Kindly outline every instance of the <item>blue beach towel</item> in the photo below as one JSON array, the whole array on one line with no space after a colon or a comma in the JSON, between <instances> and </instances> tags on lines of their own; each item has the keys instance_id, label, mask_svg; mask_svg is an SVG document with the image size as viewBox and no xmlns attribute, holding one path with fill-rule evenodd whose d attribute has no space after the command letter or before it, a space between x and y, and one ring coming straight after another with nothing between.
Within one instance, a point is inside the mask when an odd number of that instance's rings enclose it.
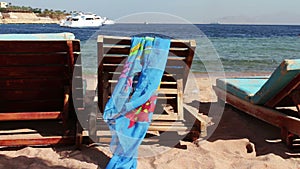
<instances>
[{"instance_id":1,"label":"blue beach towel","mask_svg":"<svg viewBox=\"0 0 300 169\"><path fill-rule=\"evenodd\" d=\"M170 40L156 37L155 38L149 37L133 37L130 52L118 82L110 98L105 107L103 117L109 126L112 133L112 139L110 147L113 154L113 156L106 167L108 169L113 169L120 168L129 169L137 167L137 158L138 148L145 136L151 121L156 101L156 90L158 89L166 64L170 46ZM138 83L134 87L133 82L135 78L138 78Z\"/></svg>"}]
</instances>

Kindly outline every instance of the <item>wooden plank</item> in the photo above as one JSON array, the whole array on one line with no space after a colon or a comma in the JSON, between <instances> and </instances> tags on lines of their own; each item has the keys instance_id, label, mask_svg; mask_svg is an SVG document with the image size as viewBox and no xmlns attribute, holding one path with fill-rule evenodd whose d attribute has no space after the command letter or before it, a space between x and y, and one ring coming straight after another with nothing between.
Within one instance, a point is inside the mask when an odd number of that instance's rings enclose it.
<instances>
[{"instance_id":1,"label":"wooden plank","mask_svg":"<svg viewBox=\"0 0 300 169\"><path fill-rule=\"evenodd\" d=\"M148 129L150 131L187 131L188 129L188 127L184 126L156 126L156 125L154 126L150 125Z\"/></svg>"},{"instance_id":2,"label":"wooden plank","mask_svg":"<svg viewBox=\"0 0 300 169\"><path fill-rule=\"evenodd\" d=\"M66 144L74 144L75 142L75 137L71 136L50 136L52 137L35 138L31 138L25 139L27 138L19 139L10 139L0 140L0 146L25 146L42 145L49 145Z\"/></svg>"},{"instance_id":3,"label":"wooden plank","mask_svg":"<svg viewBox=\"0 0 300 169\"><path fill-rule=\"evenodd\" d=\"M165 121L163 120L167 121L172 120L178 120L178 116L176 115L171 115L157 114L153 114L153 120Z\"/></svg>"},{"instance_id":4,"label":"wooden plank","mask_svg":"<svg viewBox=\"0 0 300 169\"><path fill-rule=\"evenodd\" d=\"M130 47L122 46L118 46L108 47L104 46L103 49L104 54L123 55L121 54L125 55L128 55L130 51ZM184 49L170 48L169 52L169 56L174 56L183 57L188 56L190 51L188 49Z\"/></svg>"},{"instance_id":5,"label":"wooden plank","mask_svg":"<svg viewBox=\"0 0 300 169\"><path fill-rule=\"evenodd\" d=\"M187 55L185 55L186 59L185 62L186 64L185 69L183 75L183 90L184 92L185 88L189 72L190 72L191 67L195 52L196 46L196 42L195 40L191 40L189 46L189 51Z\"/></svg>"},{"instance_id":6,"label":"wooden plank","mask_svg":"<svg viewBox=\"0 0 300 169\"><path fill-rule=\"evenodd\" d=\"M160 87L161 89L166 88L176 89L177 87L177 83L175 82L162 81L160 84ZM114 86L118 83L118 80L110 80L108 81L109 85ZM135 84L138 82L132 82Z\"/></svg>"},{"instance_id":7,"label":"wooden plank","mask_svg":"<svg viewBox=\"0 0 300 169\"><path fill-rule=\"evenodd\" d=\"M103 68L102 71L107 72L121 72L123 69L123 65L107 64L103 64ZM165 69L165 73L176 74L183 74L184 72L183 73L183 68L181 67L166 67Z\"/></svg>"},{"instance_id":8,"label":"wooden plank","mask_svg":"<svg viewBox=\"0 0 300 169\"><path fill-rule=\"evenodd\" d=\"M108 73L104 72L103 71L103 65L104 61L103 59L104 55L103 46L103 40L104 42L103 36L98 36L97 44L98 62L98 94L98 105L101 112L105 111L104 110L105 105L107 101L106 99L105 101L105 97L107 97L106 90L107 92L107 88L108 87L104 86L104 83L108 81L107 76L108 78Z\"/></svg>"},{"instance_id":9,"label":"wooden plank","mask_svg":"<svg viewBox=\"0 0 300 169\"><path fill-rule=\"evenodd\" d=\"M108 73L104 73L103 75L102 73L102 83L101 85L103 90L99 93L103 95L99 95L103 97L97 99L101 99L102 100L102 104L98 105L100 106L100 111L102 111L103 113L106 104L108 100L108 96L110 95L110 91L112 91L109 86L108 81L108 76L107 78Z\"/></svg>"},{"instance_id":10,"label":"wooden plank","mask_svg":"<svg viewBox=\"0 0 300 169\"><path fill-rule=\"evenodd\" d=\"M0 90L3 89L9 90L14 89L14 90L21 89L34 89L32 88L46 89L44 88L51 89L60 88L66 84L66 80L59 77L56 78L50 79L45 78L41 79L0 79ZM51 83L48 82L50 81Z\"/></svg>"},{"instance_id":11,"label":"wooden plank","mask_svg":"<svg viewBox=\"0 0 300 169\"><path fill-rule=\"evenodd\" d=\"M170 89L162 88L158 90L158 93L161 94L176 94L177 95L178 94L178 90L176 89Z\"/></svg>"},{"instance_id":12,"label":"wooden plank","mask_svg":"<svg viewBox=\"0 0 300 169\"><path fill-rule=\"evenodd\" d=\"M163 81L159 84L170 84L175 85L178 83L175 82ZM118 81L119 80L108 80L108 83L116 84Z\"/></svg>"},{"instance_id":13,"label":"wooden plank","mask_svg":"<svg viewBox=\"0 0 300 169\"><path fill-rule=\"evenodd\" d=\"M64 52L68 51L68 47L66 41L35 41L37 40L29 41L19 41L15 40L17 41L0 41L0 53L12 53L10 52L19 53L39 53Z\"/></svg>"},{"instance_id":14,"label":"wooden plank","mask_svg":"<svg viewBox=\"0 0 300 169\"><path fill-rule=\"evenodd\" d=\"M125 63L126 58L127 60L128 55L117 55L109 54L105 54L102 59L104 63L109 63L107 64L111 63L113 64L117 63L121 63L123 60ZM168 62L171 61L181 61L185 62L185 58L184 57L170 56L168 58Z\"/></svg>"},{"instance_id":15,"label":"wooden plank","mask_svg":"<svg viewBox=\"0 0 300 169\"><path fill-rule=\"evenodd\" d=\"M300 117L300 90L296 90L292 92L291 95L293 102L296 107L298 112L298 116Z\"/></svg>"},{"instance_id":16,"label":"wooden plank","mask_svg":"<svg viewBox=\"0 0 300 169\"><path fill-rule=\"evenodd\" d=\"M248 114L253 116L272 125L276 126L280 128L285 128L292 133L298 135L300 135L300 119L295 117L289 116L274 109L272 109L262 106L252 104L237 97L220 89L217 87L213 86L213 88L219 98L225 101L229 104L244 112L248 113Z\"/></svg>"},{"instance_id":17,"label":"wooden plank","mask_svg":"<svg viewBox=\"0 0 300 169\"><path fill-rule=\"evenodd\" d=\"M80 40L74 39L76 40L72 40L73 44L73 51L72 51L74 55L75 58L77 56L75 55L81 52L80 44Z\"/></svg>"},{"instance_id":18,"label":"wooden plank","mask_svg":"<svg viewBox=\"0 0 300 169\"><path fill-rule=\"evenodd\" d=\"M182 122L176 121L172 122L174 121L153 121L152 120L151 125L156 126L160 126L158 125L163 126L184 126L186 125Z\"/></svg>"},{"instance_id":19,"label":"wooden plank","mask_svg":"<svg viewBox=\"0 0 300 169\"><path fill-rule=\"evenodd\" d=\"M26 54L20 53L22 54L0 54L0 66L4 66L31 65L63 65L67 63L66 54L62 53L54 53L38 54L40 53L34 54Z\"/></svg>"},{"instance_id":20,"label":"wooden plank","mask_svg":"<svg viewBox=\"0 0 300 169\"><path fill-rule=\"evenodd\" d=\"M0 67L0 79L9 77L12 78L34 78L53 77L51 78L61 75L63 75L63 72L65 72L65 68L62 66L36 66L32 67Z\"/></svg>"},{"instance_id":21,"label":"wooden plank","mask_svg":"<svg viewBox=\"0 0 300 169\"><path fill-rule=\"evenodd\" d=\"M181 77L184 75L182 74L176 74L164 73L162 79L162 81L169 81L176 82L176 79L180 79L184 77ZM104 72L107 73L107 78L110 79L118 79L121 73L119 72L111 72L107 71L109 72ZM100 65L99 68L99 70L101 66L101 72L98 71L100 75L100 76L97 77L101 77L101 73L102 74L104 73L103 69L103 65Z\"/></svg>"},{"instance_id":22,"label":"wooden plank","mask_svg":"<svg viewBox=\"0 0 300 169\"><path fill-rule=\"evenodd\" d=\"M15 112L20 111L18 112L25 111L61 111L63 106L63 99L62 97L56 100L33 100L15 101L1 101L0 104L1 104L0 108L0 112Z\"/></svg>"},{"instance_id":23,"label":"wooden plank","mask_svg":"<svg viewBox=\"0 0 300 169\"><path fill-rule=\"evenodd\" d=\"M104 44L119 45L131 45L131 38L120 38L122 37L118 38L117 37L115 38L111 38L107 36L105 36L104 39Z\"/></svg>"},{"instance_id":24,"label":"wooden plank","mask_svg":"<svg viewBox=\"0 0 300 169\"><path fill-rule=\"evenodd\" d=\"M186 131L190 128L188 126L182 125L176 126L178 125L153 125L151 124L148 129L148 131L176 131L174 132L182 131ZM107 133L101 132L102 133L97 132L97 135L104 137L102 136L111 136L111 133L109 132L105 132Z\"/></svg>"},{"instance_id":25,"label":"wooden plank","mask_svg":"<svg viewBox=\"0 0 300 169\"><path fill-rule=\"evenodd\" d=\"M177 82L177 105L178 119L180 120L184 120L183 104L183 79L178 79Z\"/></svg>"},{"instance_id":26,"label":"wooden plank","mask_svg":"<svg viewBox=\"0 0 300 169\"><path fill-rule=\"evenodd\" d=\"M73 42L71 40L67 40L67 51L66 49L68 56L67 54L68 58L67 56L67 61L70 72L73 72L75 63L75 59L73 53Z\"/></svg>"},{"instance_id":27,"label":"wooden plank","mask_svg":"<svg viewBox=\"0 0 300 169\"><path fill-rule=\"evenodd\" d=\"M120 45L131 45L131 38L129 37L123 37L119 36L121 37L115 36L103 36L103 34L101 38L104 39L104 44L111 44L115 45L113 44ZM183 48L188 46L190 41L191 40L183 40L175 39L171 39L171 47L183 47Z\"/></svg>"},{"instance_id":28,"label":"wooden plank","mask_svg":"<svg viewBox=\"0 0 300 169\"><path fill-rule=\"evenodd\" d=\"M166 122L162 121L158 122L156 121L152 121L148 129L148 131L187 131L191 126L186 126L184 123L180 122ZM106 132L103 130L109 130L109 129L107 125L102 123L99 127L101 131L101 135L103 136L104 134L109 135L110 135L110 132ZM97 133L99 133L98 131Z\"/></svg>"},{"instance_id":29,"label":"wooden plank","mask_svg":"<svg viewBox=\"0 0 300 169\"><path fill-rule=\"evenodd\" d=\"M0 101L23 100L41 100L54 99L58 99L63 97L63 88L58 88L56 89L40 89L22 90L0 90Z\"/></svg>"},{"instance_id":30,"label":"wooden plank","mask_svg":"<svg viewBox=\"0 0 300 169\"><path fill-rule=\"evenodd\" d=\"M54 111L56 112L16 112L4 113L0 113L0 121L6 121L23 120L37 120L54 119L61 119L61 117L62 113L58 111Z\"/></svg>"},{"instance_id":31,"label":"wooden plank","mask_svg":"<svg viewBox=\"0 0 300 169\"><path fill-rule=\"evenodd\" d=\"M177 93L178 93L176 88L161 88L158 90L158 94L171 95L169 94L173 95L177 95ZM110 96L114 89L114 86L110 86L110 89L107 89L108 95Z\"/></svg>"},{"instance_id":32,"label":"wooden plank","mask_svg":"<svg viewBox=\"0 0 300 169\"><path fill-rule=\"evenodd\" d=\"M300 86L300 74L296 77L286 86L271 99L265 104L268 107L274 107L278 105L282 100L283 102L283 99L289 95L290 95L291 92ZM281 104L281 106L285 106L283 105Z\"/></svg>"},{"instance_id":33,"label":"wooden plank","mask_svg":"<svg viewBox=\"0 0 300 169\"><path fill-rule=\"evenodd\" d=\"M173 99L177 99L177 97L168 97L162 96L164 97L158 96L157 99L160 100L164 100Z\"/></svg>"}]
</instances>

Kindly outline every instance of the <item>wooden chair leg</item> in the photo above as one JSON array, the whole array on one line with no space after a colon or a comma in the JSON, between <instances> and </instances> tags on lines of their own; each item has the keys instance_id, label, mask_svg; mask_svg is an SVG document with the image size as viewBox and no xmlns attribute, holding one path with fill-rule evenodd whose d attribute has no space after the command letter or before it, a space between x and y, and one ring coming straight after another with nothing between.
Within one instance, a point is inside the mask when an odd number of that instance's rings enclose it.
<instances>
[{"instance_id":1,"label":"wooden chair leg","mask_svg":"<svg viewBox=\"0 0 300 169\"><path fill-rule=\"evenodd\" d=\"M178 79L177 82L177 102L178 118L180 120L184 120L183 101L183 79Z\"/></svg>"},{"instance_id":2,"label":"wooden chair leg","mask_svg":"<svg viewBox=\"0 0 300 169\"><path fill-rule=\"evenodd\" d=\"M293 146L293 140L294 140L296 136L288 131L286 128L281 128L281 135L282 141L289 147L287 148L292 148Z\"/></svg>"},{"instance_id":3,"label":"wooden chair leg","mask_svg":"<svg viewBox=\"0 0 300 169\"><path fill-rule=\"evenodd\" d=\"M64 108L63 106L62 119L63 127L65 131L65 135L68 135L69 131L70 133L68 122L69 124L69 103L70 95L70 91L69 87L66 87L65 85L64 90L64 102L63 104Z\"/></svg>"},{"instance_id":4,"label":"wooden chair leg","mask_svg":"<svg viewBox=\"0 0 300 169\"><path fill-rule=\"evenodd\" d=\"M80 149L83 141L83 136L82 134L83 130L78 120L77 119L76 126L76 131L75 138L76 136L75 140L76 138L75 143L76 149Z\"/></svg>"},{"instance_id":5,"label":"wooden chair leg","mask_svg":"<svg viewBox=\"0 0 300 169\"><path fill-rule=\"evenodd\" d=\"M89 137L92 141L92 142L96 142L97 140L97 134L96 136L97 130L97 113L96 111L92 111L89 115L88 123L88 127Z\"/></svg>"},{"instance_id":6,"label":"wooden chair leg","mask_svg":"<svg viewBox=\"0 0 300 169\"><path fill-rule=\"evenodd\" d=\"M295 90L291 95L293 101L298 111L298 115L300 118L300 90Z\"/></svg>"}]
</instances>

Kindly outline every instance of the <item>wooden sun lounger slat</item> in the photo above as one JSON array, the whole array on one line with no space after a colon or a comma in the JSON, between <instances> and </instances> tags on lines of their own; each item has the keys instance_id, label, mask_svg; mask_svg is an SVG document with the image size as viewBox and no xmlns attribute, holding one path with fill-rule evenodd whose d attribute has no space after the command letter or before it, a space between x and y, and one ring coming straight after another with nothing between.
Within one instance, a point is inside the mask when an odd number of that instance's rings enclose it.
<instances>
[{"instance_id":1,"label":"wooden sun lounger slat","mask_svg":"<svg viewBox=\"0 0 300 169\"><path fill-rule=\"evenodd\" d=\"M183 79L183 75L180 71L181 74L172 74L171 73L172 72L165 72L162 78L162 81L165 81L176 82L176 79ZM106 77L108 80L111 79L118 79L121 73L122 72L106 72ZM104 81L105 84L108 81ZM102 69L103 71L103 66ZM169 74L167 73L169 73L171 74Z\"/></svg>"},{"instance_id":2,"label":"wooden sun lounger slat","mask_svg":"<svg viewBox=\"0 0 300 169\"><path fill-rule=\"evenodd\" d=\"M45 90L41 89L29 90L31 89L23 90L0 90L0 101L4 100L8 101L17 100L30 100L37 99L37 100L45 98L45 95L47 95L47 99L53 99L57 98L62 97L63 89L64 88L58 88L54 89L51 89L53 90L47 89Z\"/></svg>"},{"instance_id":3,"label":"wooden sun lounger slat","mask_svg":"<svg viewBox=\"0 0 300 169\"><path fill-rule=\"evenodd\" d=\"M109 54L115 54L113 55L128 53L130 52L130 48L129 47L125 47L121 46L123 47L104 47L104 53ZM171 49L169 51L169 56L174 56L183 57L189 54L189 50L187 49L183 50L179 50Z\"/></svg>"},{"instance_id":4,"label":"wooden sun lounger slat","mask_svg":"<svg viewBox=\"0 0 300 169\"><path fill-rule=\"evenodd\" d=\"M65 40L57 41L50 41L52 40L46 41L36 41L32 40L32 41L27 40L25 44L23 39L18 41L16 40L12 40L10 41L0 41L0 53L12 53L12 51L15 53L53 53L60 52L67 53L67 52L69 48ZM70 40L73 44L73 50L80 52L80 47L79 42L80 41Z\"/></svg>"},{"instance_id":5,"label":"wooden sun lounger slat","mask_svg":"<svg viewBox=\"0 0 300 169\"><path fill-rule=\"evenodd\" d=\"M115 66L107 65L103 65L103 71L112 72L121 72L123 70L123 66ZM184 72L182 71L182 67L181 69L177 68L178 67L172 68L166 67L165 70L166 73L171 72L169 73L178 74L183 74Z\"/></svg>"},{"instance_id":6,"label":"wooden sun lounger slat","mask_svg":"<svg viewBox=\"0 0 300 169\"><path fill-rule=\"evenodd\" d=\"M51 65L62 65L67 64L67 59L60 59L62 58L66 58L67 53L55 53L53 54L48 54L48 57L45 57L45 54L17 54L19 55L11 54L0 54L0 66L15 65L42 65L46 64Z\"/></svg>"},{"instance_id":7,"label":"wooden sun lounger slat","mask_svg":"<svg viewBox=\"0 0 300 169\"><path fill-rule=\"evenodd\" d=\"M105 55L105 56L102 61L104 62L102 63L109 64L116 64L125 63L127 56L126 54L126 56L118 55ZM172 65L179 66L175 63L181 63L177 61L183 61L184 64L185 58L183 57L171 57L171 55L168 59L168 64L172 63L172 62L176 64L170 64ZM184 65L183 63L182 65Z\"/></svg>"},{"instance_id":8,"label":"wooden sun lounger slat","mask_svg":"<svg viewBox=\"0 0 300 169\"><path fill-rule=\"evenodd\" d=\"M29 70L29 67L0 67L0 77L7 77L9 76L11 78L38 78L49 77L53 78L57 76L59 74L65 71L65 67L61 66L38 66L39 67L30 68Z\"/></svg>"},{"instance_id":9,"label":"wooden sun lounger slat","mask_svg":"<svg viewBox=\"0 0 300 169\"><path fill-rule=\"evenodd\" d=\"M149 127L148 131L187 131L189 127L192 127L190 126L186 126L185 124L181 123L177 123L173 122L175 123L165 122L156 122L154 123L153 121ZM98 127L103 130L104 129L108 129L108 126L105 124L103 124ZM112 134L109 132L100 132L99 134L103 136L103 134L110 135Z\"/></svg>"},{"instance_id":10,"label":"wooden sun lounger slat","mask_svg":"<svg viewBox=\"0 0 300 169\"><path fill-rule=\"evenodd\" d=\"M50 99L46 100L31 100L13 101L0 101L6 106L1 106L0 108L0 112L10 112L13 106L13 110L19 112L24 110L33 112L34 111L53 111L58 110L59 107L62 111L63 103L63 98L59 99L51 100ZM34 107L31 105L35 105Z\"/></svg>"},{"instance_id":11,"label":"wooden sun lounger slat","mask_svg":"<svg viewBox=\"0 0 300 169\"><path fill-rule=\"evenodd\" d=\"M99 39L98 37L98 41L100 41L104 42L104 44L121 45L126 45L131 44L131 38L129 37L112 36L105 36L105 39ZM190 43L190 40L185 40L173 39L171 40L172 44L171 42L171 47L189 47Z\"/></svg>"},{"instance_id":12,"label":"wooden sun lounger slat","mask_svg":"<svg viewBox=\"0 0 300 169\"><path fill-rule=\"evenodd\" d=\"M176 82L163 81L159 84L176 84ZM109 80L108 83L116 84L118 81L119 80Z\"/></svg>"},{"instance_id":13,"label":"wooden sun lounger slat","mask_svg":"<svg viewBox=\"0 0 300 169\"><path fill-rule=\"evenodd\" d=\"M62 117L62 112L58 111L54 112L14 112L4 113L0 113L0 121L6 121L23 120L37 120L54 119L61 119Z\"/></svg>"},{"instance_id":14,"label":"wooden sun lounger slat","mask_svg":"<svg viewBox=\"0 0 300 169\"><path fill-rule=\"evenodd\" d=\"M105 57L103 60L103 66L110 66L123 67L126 60L126 57L122 58L124 57L119 58L121 57ZM186 67L185 60L186 59L169 59L166 65L167 68L182 69L185 65Z\"/></svg>"},{"instance_id":15,"label":"wooden sun lounger slat","mask_svg":"<svg viewBox=\"0 0 300 169\"><path fill-rule=\"evenodd\" d=\"M60 136L54 136L50 137L36 138L24 139L12 139L0 140L0 145L3 146L9 146L13 145L18 146L23 146L40 145L46 145L63 144L73 144L75 140L75 137L65 136L64 137Z\"/></svg>"},{"instance_id":16,"label":"wooden sun lounger slat","mask_svg":"<svg viewBox=\"0 0 300 169\"><path fill-rule=\"evenodd\" d=\"M41 89L45 88L49 89L54 88L54 89L59 88L64 84L66 83L65 79L59 78L60 77L56 77L52 79L51 78L51 83L49 83L49 79L42 78L40 79L1 79L0 77L0 90L4 88L8 90L15 89L13 90L28 88L37 88L37 87Z\"/></svg>"},{"instance_id":17,"label":"wooden sun lounger slat","mask_svg":"<svg viewBox=\"0 0 300 169\"><path fill-rule=\"evenodd\" d=\"M283 100L285 98L289 96L287 95L290 95L292 91L298 88L300 91L300 74L295 78L283 89L273 98L268 101L265 105L269 107L273 107L279 104L279 102ZM290 104L293 101L289 101ZM283 103L283 104L280 105L287 105Z\"/></svg>"}]
</instances>

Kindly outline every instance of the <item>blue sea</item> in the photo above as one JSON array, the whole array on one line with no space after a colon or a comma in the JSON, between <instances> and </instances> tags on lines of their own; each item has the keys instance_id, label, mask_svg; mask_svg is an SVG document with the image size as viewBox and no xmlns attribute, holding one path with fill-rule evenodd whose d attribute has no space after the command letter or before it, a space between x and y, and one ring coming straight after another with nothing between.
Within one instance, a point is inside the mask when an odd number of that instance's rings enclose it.
<instances>
[{"instance_id":1,"label":"blue sea","mask_svg":"<svg viewBox=\"0 0 300 169\"><path fill-rule=\"evenodd\" d=\"M97 35L133 36L143 34L157 34L176 39L195 39L197 43L193 64L191 69L196 72L217 72L221 71L230 72L271 72L278 66L283 59L293 59L300 58L300 25L237 25L215 24L198 24L194 25L182 24L116 24L103 26L99 28L87 29L63 28L56 24L0 24L0 34L13 33L48 33L71 32L75 34L76 38L81 40L82 57L84 68L84 72L89 73L95 73L97 69L97 62L96 57L97 53L96 44Z\"/></svg>"}]
</instances>

